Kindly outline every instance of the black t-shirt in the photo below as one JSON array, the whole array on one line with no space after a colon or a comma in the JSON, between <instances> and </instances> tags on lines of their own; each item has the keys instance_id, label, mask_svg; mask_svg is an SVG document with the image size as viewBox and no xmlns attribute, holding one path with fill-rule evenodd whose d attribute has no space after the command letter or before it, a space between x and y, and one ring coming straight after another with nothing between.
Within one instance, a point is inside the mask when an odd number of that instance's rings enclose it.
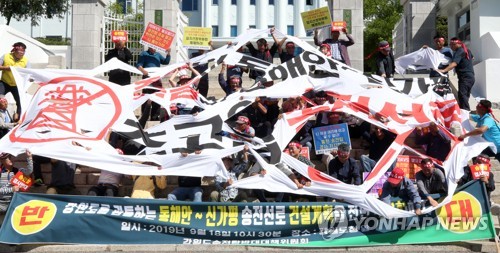
<instances>
[{"instance_id":1,"label":"black t-shirt","mask_svg":"<svg viewBox=\"0 0 500 253\"><path fill-rule=\"evenodd\" d=\"M452 62L454 62L458 65L454 68L459 78L464 77L474 77L474 71L472 62L473 56L469 49L468 51L470 60L469 58L468 60L465 52L464 49L460 47L455 51L453 55Z\"/></svg>"}]
</instances>

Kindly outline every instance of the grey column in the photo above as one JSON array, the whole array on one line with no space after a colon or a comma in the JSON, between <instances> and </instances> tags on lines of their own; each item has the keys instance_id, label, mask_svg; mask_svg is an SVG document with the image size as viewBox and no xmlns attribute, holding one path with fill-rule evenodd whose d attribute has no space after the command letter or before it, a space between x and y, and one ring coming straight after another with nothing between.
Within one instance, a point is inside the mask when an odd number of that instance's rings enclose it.
<instances>
[{"instance_id":1,"label":"grey column","mask_svg":"<svg viewBox=\"0 0 500 253\"><path fill-rule=\"evenodd\" d=\"M101 26L103 19L105 3L101 0L72 0L72 21L71 64L70 68L81 69L91 69L101 64L100 52L102 31Z\"/></svg>"}]
</instances>

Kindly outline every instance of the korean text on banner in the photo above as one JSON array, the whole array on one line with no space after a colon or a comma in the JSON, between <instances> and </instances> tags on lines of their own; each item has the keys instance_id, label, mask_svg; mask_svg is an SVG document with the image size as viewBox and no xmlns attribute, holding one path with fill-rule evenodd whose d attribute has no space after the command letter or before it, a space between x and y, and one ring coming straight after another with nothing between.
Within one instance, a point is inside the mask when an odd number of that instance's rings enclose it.
<instances>
[{"instance_id":1,"label":"korean text on banner","mask_svg":"<svg viewBox=\"0 0 500 253\"><path fill-rule=\"evenodd\" d=\"M116 42L121 41L127 42L128 40L128 32L123 30L112 30L111 33L111 40L116 43Z\"/></svg>"},{"instance_id":2,"label":"korean text on banner","mask_svg":"<svg viewBox=\"0 0 500 253\"><path fill-rule=\"evenodd\" d=\"M302 20L304 25L304 29L307 31L311 31L315 29L326 27L330 27L331 25L331 16L328 7L323 7L321 8L320 8L304 12L301 13Z\"/></svg>"},{"instance_id":3,"label":"korean text on banner","mask_svg":"<svg viewBox=\"0 0 500 253\"><path fill-rule=\"evenodd\" d=\"M454 194L451 202L428 215L403 218L385 219L352 205L339 202L300 203L232 203L160 201L148 199L106 198L99 197L16 193L13 198L0 230L0 242L12 244L53 243L114 244L178 244L205 245L212 244L311 247L338 247L403 244L422 244L494 238L495 234L484 185L476 180L465 185ZM412 206L400 200L392 203L399 208L411 210ZM54 233L54 231L76 231L79 233Z\"/></svg>"},{"instance_id":4,"label":"korean text on banner","mask_svg":"<svg viewBox=\"0 0 500 253\"><path fill-rule=\"evenodd\" d=\"M140 43L144 45L155 49L161 51L166 52L170 47L172 43L176 33L153 23L149 22L141 38Z\"/></svg>"},{"instance_id":5,"label":"korean text on banner","mask_svg":"<svg viewBox=\"0 0 500 253\"><path fill-rule=\"evenodd\" d=\"M486 164L475 164L477 165L472 165L470 166L473 179L479 179L482 175L486 176L488 179L490 170L491 170L490 165Z\"/></svg>"},{"instance_id":6,"label":"korean text on banner","mask_svg":"<svg viewBox=\"0 0 500 253\"><path fill-rule=\"evenodd\" d=\"M347 25L345 21L333 21L332 24L332 30L335 31L339 31L339 32L346 28Z\"/></svg>"},{"instance_id":7,"label":"korean text on banner","mask_svg":"<svg viewBox=\"0 0 500 253\"><path fill-rule=\"evenodd\" d=\"M422 157L417 156L403 155L398 155L396 162L396 166L404 171L406 177L412 180L415 180L415 174L421 170L421 165Z\"/></svg>"},{"instance_id":8,"label":"korean text on banner","mask_svg":"<svg viewBox=\"0 0 500 253\"><path fill-rule=\"evenodd\" d=\"M315 149L317 154L324 154L336 149L340 144L345 143L351 147L351 143L349 135L348 126L346 122L341 124L330 125L326 126L313 128L313 136Z\"/></svg>"},{"instance_id":9,"label":"korean text on banner","mask_svg":"<svg viewBox=\"0 0 500 253\"><path fill-rule=\"evenodd\" d=\"M212 28L196 27L185 27L184 30L183 44L185 48L192 49L210 49L210 47L209 43L212 39Z\"/></svg>"}]
</instances>

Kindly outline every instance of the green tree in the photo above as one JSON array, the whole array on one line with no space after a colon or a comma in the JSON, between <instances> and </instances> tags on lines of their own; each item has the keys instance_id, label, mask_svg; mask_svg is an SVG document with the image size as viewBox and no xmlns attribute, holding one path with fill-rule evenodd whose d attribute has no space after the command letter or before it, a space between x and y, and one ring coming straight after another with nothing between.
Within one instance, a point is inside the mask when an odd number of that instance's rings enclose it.
<instances>
[{"instance_id":1,"label":"green tree","mask_svg":"<svg viewBox=\"0 0 500 253\"><path fill-rule=\"evenodd\" d=\"M384 1L376 0L364 0L364 20L365 24L364 37L364 49L365 55L369 55L372 52L377 49L378 42L385 40L392 44L392 32L396 23L400 20L403 12L403 8L399 0L388 0ZM373 72L375 69L375 57L373 57L364 61L364 68L365 72Z\"/></svg>"},{"instance_id":2,"label":"green tree","mask_svg":"<svg viewBox=\"0 0 500 253\"><path fill-rule=\"evenodd\" d=\"M446 40L448 37L448 26L447 17L443 16L440 16L436 17L436 34L441 36L445 38Z\"/></svg>"},{"instance_id":3,"label":"green tree","mask_svg":"<svg viewBox=\"0 0 500 253\"><path fill-rule=\"evenodd\" d=\"M46 18L55 18L53 17L63 18L65 13L69 10L69 0L0 0L0 15L6 18L8 26L13 18L17 20L25 20L29 19L33 25L38 25L39 20L43 17Z\"/></svg>"}]
</instances>

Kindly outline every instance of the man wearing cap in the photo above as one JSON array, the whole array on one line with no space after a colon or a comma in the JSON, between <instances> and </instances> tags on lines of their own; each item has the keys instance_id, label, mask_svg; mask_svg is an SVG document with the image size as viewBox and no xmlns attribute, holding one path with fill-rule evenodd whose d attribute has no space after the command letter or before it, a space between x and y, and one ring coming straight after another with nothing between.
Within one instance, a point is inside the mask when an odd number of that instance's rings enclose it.
<instances>
[{"instance_id":1,"label":"man wearing cap","mask_svg":"<svg viewBox=\"0 0 500 253\"><path fill-rule=\"evenodd\" d=\"M185 72L184 73L185 70L181 72L182 68L177 68L171 75L170 79L169 80L169 84L173 87L179 87L185 85L190 81L193 79ZM192 86L196 88L201 77L200 73L195 69L194 68L192 62L187 63L187 67L192 73L195 77L194 76L195 81L191 83ZM174 80L178 75L179 79L177 83Z\"/></svg>"},{"instance_id":2,"label":"man wearing cap","mask_svg":"<svg viewBox=\"0 0 500 253\"><path fill-rule=\"evenodd\" d=\"M431 205L435 207L439 204L430 194L436 194L447 195L447 184L445 176L443 172L439 169L435 168L434 164L430 158L424 158L421 162L421 171L417 172L415 175L417 185L420 195L423 199L427 199Z\"/></svg>"},{"instance_id":3,"label":"man wearing cap","mask_svg":"<svg viewBox=\"0 0 500 253\"><path fill-rule=\"evenodd\" d=\"M16 113L14 116L14 121L18 121L19 117L21 113L21 108L20 97L16 82L10 68L12 67L27 68L31 68L30 63L25 55L26 45L22 42L18 42L13 45L11 52L3 55L0 59L0 71L2 72L0 84L0 95L5 95L11 92L13 96L16 103L17 108Z\"/></svg>"},{"instance_id":4,"label":"man wearing cap","mask_svg":"<svg viewBox=\"0 0 500 253\"><path fill-rule=\"evenodd\" d=\"M354 45L355 43L352 35L348 34L346 28L344 28L341 30L346 36L348 40L343 39L339 39L340 35L340 30L333 26L331 28L331 38L327 39L322 42L318 41L318 30L314 30L314 41L315 45L320 46L323 44L328 44L330 48L331 56L334 59L344 63L349 66L351 65L347 47Z\"/></svg>"},{"instance_id":5,"label":"man wearing cap","mask_svg":"<svg viewBox=\"0 0 500 253\"><path fill-rule=\"evenodd\" d=\"M405 177L405 174L403 170L399 168L394 168L386 182L383 185L382 192L380 196L380 200L390 205L392 197L400 197L405 203L410 201L413 203L416 216L421 214L421 199L412 181Z\"/></svg>"},{"instance_id":6,"label":"man wearing cap","mask_svg":"<svg viewBox=\"0 0 500 253\"><path fill-rule=\"evenodd\" d=\"M237 75L235 75L229 76L227 80L224 77L224 73L226 72L227 64L223 63L221 69L221 70L218 76L218 81L221 88L223 89L227 96L233 93L238 92L241 90L241 85L242 81L241 80L241 76Z\"/></svg>"},{"instance_id":7,"label":"man wearing cap","mask_svg":"<svg viewBox=\"0 0 500 253\"><path fill-rule=\"evenodd\" d=\"M343 143L338 146L337 155L334 159L332 159L328 165L328 173L333 177L347 184L360 185L362 184L361 175L361 169L359 163L354 159L350 157L350 148L348 144Z\"/></svg>"},{"instance_id":8,"label":"man wearing cap","mask_svg":"<svg viewBox=\"0 0 500 253\"><path fill-rule=\"evenodd\" d=\"M457 101L461 109L470 110L469 101L471 90L475 82L475 76L473 66L473 56L469 49L465 45L462 41L455 37L450 40L450 47L454 52L453 57L450 63L446 68L437 70L443 74L455 68L458 78L458 96Z\"/></svg>"},{"instance_id":9,"label":"man wearing cap","mask_svg":"<svg viewBox=\"0 0 500 253\"><path fill-rule=\"evenodd\" d=\"M489 147L481 152L489 156L494 156L500 162L500 128L498 125L498 121L495 119L491 109L492 105L489 100L481 100L476 107L476 114L470 114L471 120L477 123L475 129L460 136L457 138L461 141L468 137L472 136L481 135L487 141L493 143L496 147L497 151L496 153Z\"/></svg>"},{"instance_id":10,"label":"man wearing cap","mask_svg":"<svg viewBox=\"0 0 500 253\"><path fill-rule=\"evenodd\" d=\"M125 47L125 40L117 40L115 43L115 48L109 50L105 57L106 62L110 60L115 57L124 63L129 64L132 59L132 54L129 49ZM120 69L116 69L109 71L109 81L121 85L126 85L131 83L130 72Z\"/></svg>"},{"instance_id":11,"label":"man wearing cap","mask_svg":"<svg viewBox=\"0 0 500 253\"><path fill-rule=\"evenodd\" d=\"M254 128L250 126L250 121L248 117L244 116L239 116L236 122L236 126L234 130L240 133L249 137L253 137L255 136L255 132Z\"/></svg>"},{"instance_id":12,"label":"man wearing cap","mask_svg":"<svg viewBox=\"0 0 500 253\"><path fill-rule=\"evenodd\" d=\"M0 100L0 138L1 138L5 135L16 125L7 109L8 105L8 101L5 97L1 97Z\"/></svg>"},{"instance_id":13,"label":"man wearing cap","mask_svg":"<svg viewBox=\"0 0 500 253\"><path fill-rule=\"evenodd\" d=\"M490 170L487 175L482 174L478 179L485 184L486 189L488 198L490 201L491 193L491 192L495 190L495 185L494 176L490 168ZM464 174L460 179L458 182L458 186L461 186L465 184L470 181L474 180L474 177L472 173L472 169L469 165L464 167ZM474 165L478 165L483 164L491 168L490 160L489 156L488 156L484 154L479 154L474 160L473 158L473 163L472 167L474 167Z\"/></svg>"},{"instance_id":14,"label":"man wearing cap","mask_svg":"<svg viewBox=\"0 0 500 253\"><path fill-rule=\"evenodd\" d=\"M385 78L389 78L394 76L395 70L395 63L394 58L390 44L386 41L381 41L378 46L378 51L376 59L377 73L377 75L379 75Z\"/></svg>"}]
</instances>

